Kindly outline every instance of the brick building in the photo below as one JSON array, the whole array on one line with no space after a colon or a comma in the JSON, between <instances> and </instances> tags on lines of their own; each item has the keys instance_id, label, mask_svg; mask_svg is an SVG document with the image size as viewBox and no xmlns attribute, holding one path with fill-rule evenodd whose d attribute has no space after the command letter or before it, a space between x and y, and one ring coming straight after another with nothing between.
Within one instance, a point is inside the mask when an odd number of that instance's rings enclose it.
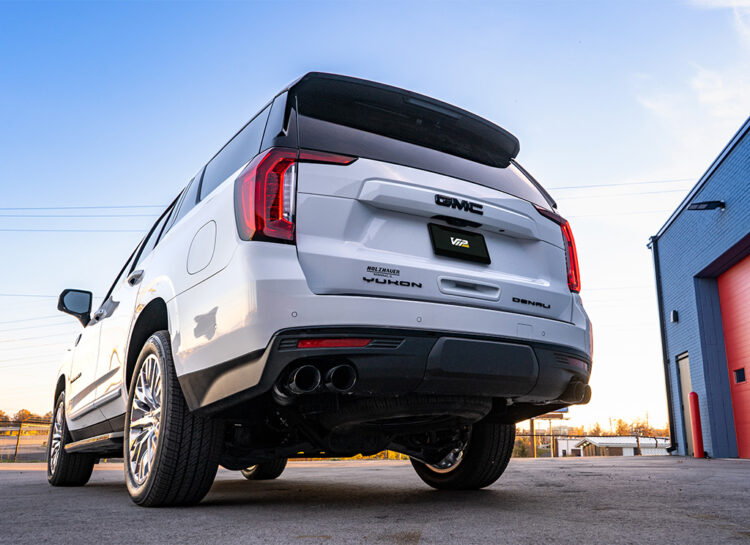
<instances>
[{"instance_id":1,"label":"brick building","mask_svg":"<svg viewBox=\"0 0 750 545\"><path fill-rule=\"evenodd\" d=\"M750 457L750 119L748 119L649 243L654 259L673 450L677 453L691 455L693 451L688 395L692 390L698 394L705 451L712 457Z\"/></svg>"}]
</instances>

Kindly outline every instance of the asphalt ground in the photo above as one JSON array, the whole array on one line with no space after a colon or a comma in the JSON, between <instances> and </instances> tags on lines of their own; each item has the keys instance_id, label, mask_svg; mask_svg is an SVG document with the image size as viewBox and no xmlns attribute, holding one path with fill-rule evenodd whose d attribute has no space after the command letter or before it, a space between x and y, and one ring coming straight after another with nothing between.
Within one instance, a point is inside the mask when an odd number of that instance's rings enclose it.
<instances>
[{"instance_id":1,"label":"asphalt ground","mask_svg":"<svg viewBox=\"0 0 750 545\"><path fill-rule=\"evenodd\" d=\"M487 490L467 492L443 492L431 490L419 480L408 462L390 461L292 462L279 480L262 482L247 481L237 472L221 470L213 487L201 504L195 507L147 509L136 507L127 496L120 464L99 464L87 486L80 488L53 488L47 485L44 464L0 464L0 543L150 544L173 543L413 544L478 543L509 544L719 544L750 543L750 460L701 460L673 457L514 459L501 479Z\"/></svg>"}]
</instances>

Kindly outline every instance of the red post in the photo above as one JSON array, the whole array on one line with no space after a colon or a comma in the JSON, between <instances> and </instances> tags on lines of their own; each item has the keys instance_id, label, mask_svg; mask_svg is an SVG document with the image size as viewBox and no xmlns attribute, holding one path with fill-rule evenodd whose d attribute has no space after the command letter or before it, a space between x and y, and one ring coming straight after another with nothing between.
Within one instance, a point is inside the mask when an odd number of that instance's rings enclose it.
<instances>
[{"instance_id":1,"label":"red post","mask_svg":"<svg viewBox=\"0 0 750 545\"><path fill-rule=\"evenodd\" d=\"M703 443L702 430L698 395L694 392L690 392L689 397L690 411L692 427L692 433L695 458L705 458L705 453Z\"/></svg>"}]
</instances>

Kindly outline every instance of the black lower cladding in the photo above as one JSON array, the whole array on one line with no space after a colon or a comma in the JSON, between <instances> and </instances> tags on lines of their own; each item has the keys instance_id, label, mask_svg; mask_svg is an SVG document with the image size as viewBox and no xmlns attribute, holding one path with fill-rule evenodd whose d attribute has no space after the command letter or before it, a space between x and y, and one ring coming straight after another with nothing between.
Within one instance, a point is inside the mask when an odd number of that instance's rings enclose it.
<instances>
[{"instance_id":1,"label":"black lower cladding","mask_svg":"<svg viewBox=\"0 0 750 545\"><path fill-rule=\"evenodd\" d=\"M587 355L572 348L543 343L523 343L516 339L455 334L449 332L380 328L304 328L279 331L266 348L203 370L183 375L179 379L190 409L215 413L266 393L293 368L308 363L315 365L323 372L339 363L349 363L356 369L357 379L352 395L387 396L411 393L500 397L535 403L557 400L573 378L588 382L592 362ZM316 338L366 338L372 340L367 346L356 348L298 348L298 340ZM264 369L260 379L254 386L237 389L243 376L252 376L259 365Z\"/></svg>"},{"instance_id":2,"label":"black lower cladding","mask_svg":"<svg viewBox=\"0 0 750 545\"><path fill-rule=\"evenodd\" d=\"M69 430L72 440L77 441L87 439L93 437L110 433L123 431L125 415L123 414L84 428L81 428L77 430Z\"/></svg>"}]
</instances>

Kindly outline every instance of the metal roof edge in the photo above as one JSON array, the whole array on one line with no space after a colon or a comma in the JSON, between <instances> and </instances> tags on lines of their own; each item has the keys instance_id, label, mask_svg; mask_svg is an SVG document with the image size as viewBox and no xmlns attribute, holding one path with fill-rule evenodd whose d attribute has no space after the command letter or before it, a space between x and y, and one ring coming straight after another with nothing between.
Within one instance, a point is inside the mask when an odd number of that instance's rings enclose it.
<instances>
[{"instance_id":1,"label":"metal roof edge","mask_svg":"<svg viewBox=\"0 0 750 545\"><path fill-rule=\"evenodd\" d=\"M750 129L750 117L748 117L729 142L704 173L660 229L649 241L649 247L651 244L651 240L660 238L669 227L690 202L695 195L706 183L713 173L742 138Z\"/></svg>"}]
</instances>

